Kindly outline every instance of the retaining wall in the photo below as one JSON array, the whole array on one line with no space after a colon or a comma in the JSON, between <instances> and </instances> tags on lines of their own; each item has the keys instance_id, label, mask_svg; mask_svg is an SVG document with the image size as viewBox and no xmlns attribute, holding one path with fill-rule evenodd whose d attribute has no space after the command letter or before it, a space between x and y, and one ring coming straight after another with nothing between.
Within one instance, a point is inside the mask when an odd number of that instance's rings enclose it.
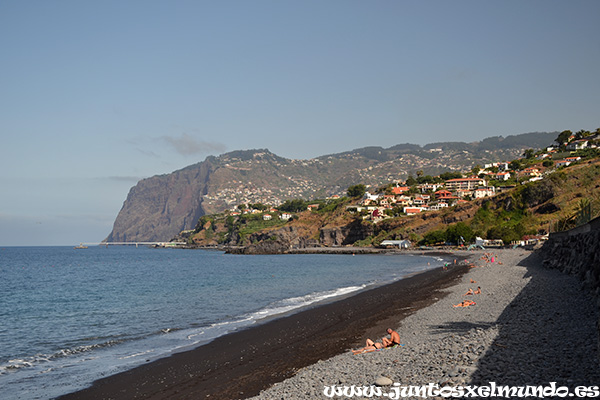
<instances>
[{"instance_id":1,"label":"retaining wall","mask_svg":"<svg viewBox=\"0 0 600 400\"><path fill-rule=\"evenodd\" d=\"M553 233L549 234L549 239L543 246L540 251L546 267L557 269L565 273L578 276L582 282L584 287L591 290L596 296L598 309L600 314L600 216L586 224L568 231ZM600 349L600 318L597 323L598 335L598 345Z\"/></svg>"}]
</instances>

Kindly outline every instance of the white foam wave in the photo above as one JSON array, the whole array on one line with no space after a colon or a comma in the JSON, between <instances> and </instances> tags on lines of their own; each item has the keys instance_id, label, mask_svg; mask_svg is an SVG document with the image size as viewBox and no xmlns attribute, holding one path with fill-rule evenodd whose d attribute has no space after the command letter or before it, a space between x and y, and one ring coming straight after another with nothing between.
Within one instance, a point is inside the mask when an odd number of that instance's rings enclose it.
<instances>
[{"instance_id":1,"label":"white foam wave","mask_svg":"<svg viewBox=\"0 0 600 400\"><path fill-rule=\"evenodd\" d=\"M351 286L327 291L311 293L303 296L289 298L274 302L266 307L251 314L250 317L253 321L275 315L282 314L302 308L321 301L341 296L364 289L367 285L362 285L358 286Z\"/></svg>"}]
</instances>

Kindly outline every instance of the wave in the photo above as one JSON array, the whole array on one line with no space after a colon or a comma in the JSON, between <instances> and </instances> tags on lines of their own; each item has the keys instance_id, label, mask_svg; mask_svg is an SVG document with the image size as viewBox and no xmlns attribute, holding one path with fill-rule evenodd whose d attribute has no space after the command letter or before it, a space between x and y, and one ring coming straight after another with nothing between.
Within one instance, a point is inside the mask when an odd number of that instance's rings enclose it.
<instances>
[{"instance_id":1,"label":"wave","mask_svg":"<svg viewBox=\"0 0 600 400\"><path fill-rule=\"evenodd\" d=\"M122 340L110 340L105 342L88 345L77 346L72 348L61 349L51 354L39 354L19 358L11 359L0 365L0 375L13 371L28 368L30 368L59 359L90 352L95 350L114 346L123 342Z\"/></svg>"},{"instance_id":2,"label":"wave","mask_svg":"<svg viewBox=\"0 0 600 400\"><path fill-rule=\"evenodd\" d=\"M300 310L312 304L324 301L349 294L363 289L369 285L365 284L364 285L344 287L332 290L311 293L306 295L288 298L272 302L266 306L255 311L251 312L223 321L216 322L209 325L189 330L183 330L178 334L185 334L186 343L180 347L187 347L205 343L238 329L247 327L262 320Z\"/></svg>"},{"instance_id":3,"label":"wave","mask_svg":"<svg viewBox=\"0 0 600 400\"><path fill-rule=\"evenodd\" d=\"M364 285L346 287L320 292L315 292L302 296L289 298L273 302L267 306L249 315L249 319L255 321L276 315L288 313L292 311L300 309L315 303L342 296L364 289L368 284L362 284Z\"/></svg>"}]
</instances>

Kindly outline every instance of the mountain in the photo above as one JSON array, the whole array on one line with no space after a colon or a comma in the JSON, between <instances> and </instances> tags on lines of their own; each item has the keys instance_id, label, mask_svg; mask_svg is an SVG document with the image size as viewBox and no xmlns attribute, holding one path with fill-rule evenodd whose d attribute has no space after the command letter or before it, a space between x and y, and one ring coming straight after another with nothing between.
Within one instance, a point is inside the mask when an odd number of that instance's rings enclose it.
<instances>
[{"instance_id":1,"label":"mountain","mask_svg":"<svg viewBox=\"0 0 600 400\"><path fill-rule=\"evenodd\" d=\"M389 148L367 147L341 153L322 156L308 160L293 160L280 157L265 149L235 151L217 156L209 156L204 161L171 173L140 180L130 191L114 223L113 230L105 240L109 242L134 241L167 241L183 230L192 229L202 215L220 212L243 203L259 203L277 205L288 199L300 198L307 199L344 195L349 186L360 183L370 186L377 186L420 173L427 175L436 175L448 171L468 171L475 165L501 161L509 161L520 156L526 148L541 148L552 144L558 133L530 133L513 136L488 138L480 142L467 143L461 142L434 143L423 146L411 144L400 144Z\"/></svg>"}]
</instances>

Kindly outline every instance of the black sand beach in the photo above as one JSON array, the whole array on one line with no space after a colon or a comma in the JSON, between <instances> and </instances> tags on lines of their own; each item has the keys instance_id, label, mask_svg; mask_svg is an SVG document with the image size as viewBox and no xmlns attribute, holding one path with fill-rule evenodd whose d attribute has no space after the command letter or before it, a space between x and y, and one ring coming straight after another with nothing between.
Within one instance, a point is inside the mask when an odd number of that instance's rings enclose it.
<instances>
[{"instance_id":1,"label":"black sand beach","mask_svg":"<svg viewBox=\"0 0 600 400\"><path fill-rule=\"evenodd\" d=\"M223 336L206 345L143 365L135 369L99 380L90 388L60 397L64 400L81 399L131 399L135 398L154 399L241 399L257 395L262 390L293 375L299 369L361 345L365 337L380 338L388 327L395 328L400 320L444 296L442 289L457 283L468 270L467 266L452 266L445 272L441 267L388 285L361 292L353 296L331 303L322 305L291 315Z\"/></svg>"}]
</instances>

